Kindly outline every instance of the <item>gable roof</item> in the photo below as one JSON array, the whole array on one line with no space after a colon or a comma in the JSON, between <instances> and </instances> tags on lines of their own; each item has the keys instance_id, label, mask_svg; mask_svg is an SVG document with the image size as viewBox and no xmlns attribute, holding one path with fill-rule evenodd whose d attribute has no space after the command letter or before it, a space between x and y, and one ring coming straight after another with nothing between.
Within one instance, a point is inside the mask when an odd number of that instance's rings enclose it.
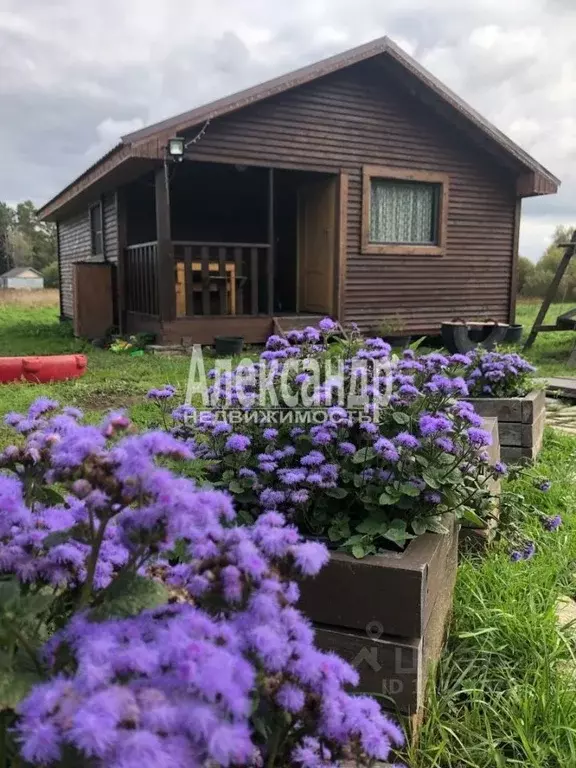
<instances>
[{"instance_id":1,"label":"gable roof","mask_svg":"<svg viewBox=\"0 0 576 768\"><path fill-rule=\"evenodd\" d=\"M60 206L129 157L149 156L146 151L146 144L151 141L169 137L200 124L215 119L286 91L377 56L386 55L399 64L448 106L453 108L471 127L475 127L488 139L540 181L536 193L545 194L557 191L560 181L518 145L482 116L387 37L383 37L286 74L130 133L123 136L120 142L73 182L43 206L38 213L43 217L52 215Z\"/></svg>"},{"instance_id":2,"label":"gable roof","mask_svg":"<svg viewBox=\"0 0 576 768\"><path fill-rule=\"evenodd\" d=\"M31 267L15 267L2 274L0 274L0 278L23 277L42 277L42 274L38 271ZM35 275L26 275L27 272L31 272Z\"/></svg>"}]
</instances>

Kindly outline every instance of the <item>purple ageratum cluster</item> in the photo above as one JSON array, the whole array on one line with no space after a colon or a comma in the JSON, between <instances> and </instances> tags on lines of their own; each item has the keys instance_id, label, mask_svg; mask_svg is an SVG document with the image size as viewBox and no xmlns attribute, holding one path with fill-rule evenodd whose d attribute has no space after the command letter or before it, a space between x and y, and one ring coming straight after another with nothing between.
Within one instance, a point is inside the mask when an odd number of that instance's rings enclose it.
<instances>
[{"instance_id":1,"label":"purple ageratum cluster","mask_svg":"<svg viewBox=\"0 0 576 768\"><path fill-rule=\"evenodd\" d=\"M471 360L465 371L464 376L471 397L513 397L526 395L531 387L530 377L536 370L530 363L516 353L488 352L483 349L479 348L469 355Z\"/></svg>"},{"instance_id":2,"label":"purple ageratum cluster","mask_svg":"<svg viewBox=\"0 0 576 768\"><path fill-rule=\"evenodd\" d=\"M202 534L195 528L189 541L190 563L169 569L166 579L191 593L195 604L168 605L130 619L94 624L81 614L49 642L44 655L56 674L51 681L37 686L20 706L17 730L23 758L34 764L56 763L69 750L98 768L135 768L143 764L180 768L210 765L339 766L343 757L362 763L389 759L391 748L403 744L403 734L370 697L349 695L344 688L357 682L357 673L336 655L315 649L313 628L294 606L299 592L289 574L314 575L326 561L329 553L321 545L306 541L276 513L268 513L250 528L231 527L212 518ZM58 672L58 649L64 644L75 660L72 671ZM271 732L263 739L253 720L265 719ZM213 604L220 605L216 617L204 609Z\"/></svg>"}]
</instances>

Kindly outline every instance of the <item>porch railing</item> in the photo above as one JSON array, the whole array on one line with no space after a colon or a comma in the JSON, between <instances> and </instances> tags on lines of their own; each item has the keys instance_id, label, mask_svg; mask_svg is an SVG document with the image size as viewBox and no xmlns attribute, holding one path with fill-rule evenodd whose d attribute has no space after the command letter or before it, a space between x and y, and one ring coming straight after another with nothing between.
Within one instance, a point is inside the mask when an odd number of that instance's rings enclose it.
<instances>
[{"instance_id":1,"label":"porch railing","mask_svg":"<svg viewBox=\"0 0 576 768\"><path fill-rule=\"evenodd\" d=\"M207 243L188 241L175 241L173 245L176 273L176 316L215 315L255 315L268 312L268 299L270 292L268 277L270 273L270 249L268 244L256 243Z\"/></svg>"},{"instance_id":2,"label":"porch railing","mask_svg":"<svg viewBox=\"0 0 576 768\"><path fill-rule=\"evenodd\" d=\"M157 242L151 242L128 246L125 250L125 261L124 265L125 281L125 294L126 310L132 312L155 316L159 316L158 267Z\"/></svg>"},{"instance_id":3,"label":"porch railing","mask_svg":"<svg viewBox=\"0 0 576 768\"><path fill-rule=\"evenodd\" d=\"M271 250L268 244L256 243L209 243L189 241L176 241L172 243L174 259L174 280L176 315L180 317L219 315L255 315L271 312ZM127 311L156 316L160 316L159 299L159 270L157 242L129 245L125 251L124 274Z\"/></svg>"}]
</instances>

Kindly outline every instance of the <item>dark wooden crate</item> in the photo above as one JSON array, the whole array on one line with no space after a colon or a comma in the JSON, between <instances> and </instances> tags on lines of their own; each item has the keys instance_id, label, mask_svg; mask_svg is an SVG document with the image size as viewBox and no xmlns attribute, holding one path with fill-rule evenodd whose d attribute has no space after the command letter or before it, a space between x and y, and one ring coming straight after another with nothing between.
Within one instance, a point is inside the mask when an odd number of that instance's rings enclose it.
<instances>
[{"instance_id":1,"label":"dark wooden crate","mask_svg":"<svg viewBox=\"0 0 576 768\"><path fill-rule=\"evenodd\" d=\"M427 533L412 540L402 553L387 553L358 560L342 552L333 552L327 566L313 579L306 580L301 586L300 608L315 622L322 625L365 632L370 625L382 626L386 634L408 638L421 637L428 622L433 607L446 576L448 554L453 544L454 534L442 535Z\"/></svg>"},{"instance_id":2,"label":"dark wooden crate","mask_svg":"<svg viewBox=\"0 0 576 768\"><path fill-rule=\"evenodd\" d=\"M534 390L523 398L470 398L469 400L474 406L478 414L484 417L494 417L498 419L501 458L505 462L514 462L523 458L532 460L536 458L541 449L542 445L546 414L545 409L545 390Z\"/></svg>"},{"instance_id":3,"label":"dark wooden crate","mask_svg":"<svg viewBox=\"0 0 576 768\"><path fill-rule=\"evenodd\" d=\"M420 635L409 637L395 636L389 632L389 625L384 618L383 623L372 621L361 631L335 626L316 625L317 643L322 649L335 651L355 667L360 675L359 691L384 696L383 706L407 714L418 714L422 710L426 686L431 672L440 657L444 641L446 626L451 613L453 590L456 576L458 552L458 537L456 533L443 537L450 545L443 550L442 577L436 581L435 599L429 611L429 619ZM392 613L401 595L389 593L384 599Z\"/></svg>"}]
</instances>

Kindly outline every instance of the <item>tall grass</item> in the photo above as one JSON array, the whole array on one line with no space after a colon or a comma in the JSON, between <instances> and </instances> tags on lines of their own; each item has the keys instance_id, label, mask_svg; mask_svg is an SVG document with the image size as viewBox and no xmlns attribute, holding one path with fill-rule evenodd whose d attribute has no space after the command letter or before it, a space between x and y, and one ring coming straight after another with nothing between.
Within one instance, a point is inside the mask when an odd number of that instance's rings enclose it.
<instances>
[{"instance_id":1,"label":"tall grass","mask_svg":"<svg viewBox=\"0 0 576 768\"><path fill-rule=\"evenodd\" d=\"M437 685L429 692L425 722L418 745L412 749L408 762L411 768L498 768L505 766L529 766L533 768L568 768L576 765L576 661L573 631L559 627L555 610L560 595L573 595L576 591L576 485L574 475L576 438L548 431L544 454L535 471L551 478L554 484L546 496L534 488L531 477L508 484L506 488L532 502L536 499L544 512L563 515L564 525L555 533L545 533L537 519L528 519L525 533L537 541L537 553L531 561L512 563L503 542L484 558L472 557L461 562L456 589L454 619L446 652L439 665Z\"/></svg>"},{"instance_id":2,"label":"tall grass","mask_svg":"<svg viewBox=\"0 0 576 768\"><path fill-rule=\"evenodd\" d=\"M59 305L59 291L56 289L32 290L0 289L0 307L48 307L57 308Z\"/></svg>"}]
</instances>

